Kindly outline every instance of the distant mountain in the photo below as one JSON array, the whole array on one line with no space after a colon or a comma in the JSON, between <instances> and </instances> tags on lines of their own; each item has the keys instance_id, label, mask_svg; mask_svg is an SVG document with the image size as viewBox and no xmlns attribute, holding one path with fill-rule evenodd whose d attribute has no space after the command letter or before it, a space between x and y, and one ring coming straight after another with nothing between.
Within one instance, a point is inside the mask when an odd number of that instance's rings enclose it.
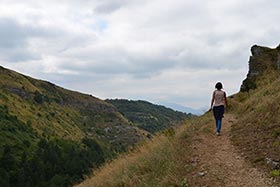
<instances>
[{"instance_id":1,"label":"distant mountain","mask_svg":"<svg viewBox=\"0 0 280 187\"><path fill-rule=\"evenodd\" d=\"M124 115L124 116L138 127L147 131L151 133L155 133L159 131L163 130L167 128L173 127L181 123L184 119L192 117L192 115L181 112L175 111L171 109L164 106L158 105L153 104L149 102L140 100L136 101L123 99L109 99L105 101L112 104Z\"/></svg>"},{"instance_id":2,"label":"distant mountain","mask_svg":"<svg viewBox=\"0 0 280 187\"><path fill-rule=\"evenodd\" d=\"M199 109L195 109L188 107L180 105L175 103L171 103L163 102L162 104L165 106L172 108L174 110L183 112L188 114L189 113L193 114L194 115L200 115L204 114L207 109L206 107Z\"/></svg>"},{"instance_id":3,"label":"distant mountain","mask_svg":"<svg viewBox=\"0 0 280 187\"><path fill-rule=\"evenodd\" d=\"M38 80L32 78L4 68L0 66L0 182L0 186L67 186L82 178L83 175L90 171L92 167L96 167L112 157L118 152L124 151L129 147L147 138L148 133L138 128L124 117L114 106L95 97L64 89L49 82Z\"/></svg>"}]
</instances>

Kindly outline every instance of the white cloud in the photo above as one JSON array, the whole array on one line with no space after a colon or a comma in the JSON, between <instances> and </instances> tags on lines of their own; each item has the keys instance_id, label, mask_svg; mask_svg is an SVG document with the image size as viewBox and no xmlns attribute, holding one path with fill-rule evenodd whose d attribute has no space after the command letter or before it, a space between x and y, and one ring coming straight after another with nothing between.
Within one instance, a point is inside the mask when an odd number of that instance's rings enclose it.
<instances>
[{"instance_id":1,"label":"white cloud","mask_svg":"<svg viewBox=\"0 0 280 187\"><path fill-rule=\"evenodd\" d=\"M231 94L238 91L239 87L247 72L247 64L250 48L254 43L271 47L276 47L279 42L275 40L280 37L278 22L279 13L278 9L280 2L275 0L231 0L227 1L217 0L213 1L199 0L150 0L137 1L133 0L87 0L37 1L33 0L21 1L14 1L0 0L0 55L1 65L14 69L26 74L51 81L62 86L92 94L102 98L111 98L120 97L132 99L144 99L155 102L173 102L194 107L201 107L207 105L215 82L219 80L225 83L225 89Z\"/></svg>"}]
</instances>

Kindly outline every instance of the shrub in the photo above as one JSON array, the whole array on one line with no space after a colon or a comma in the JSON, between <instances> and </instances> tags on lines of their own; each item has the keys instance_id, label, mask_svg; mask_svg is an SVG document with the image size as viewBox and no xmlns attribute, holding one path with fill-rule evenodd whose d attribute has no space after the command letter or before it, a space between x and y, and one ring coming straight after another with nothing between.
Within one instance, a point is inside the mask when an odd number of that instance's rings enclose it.
<instances>
[{"instance_id":1,"label":"shrub","mask_svg":"<svg viewBox=\"0 0 280 187\"><path fill-rule=\"evenodd\" d=\"M280 177L280 170L275 170L271 171L271 176L276 177Z\"/></svg>"}]
</instances>

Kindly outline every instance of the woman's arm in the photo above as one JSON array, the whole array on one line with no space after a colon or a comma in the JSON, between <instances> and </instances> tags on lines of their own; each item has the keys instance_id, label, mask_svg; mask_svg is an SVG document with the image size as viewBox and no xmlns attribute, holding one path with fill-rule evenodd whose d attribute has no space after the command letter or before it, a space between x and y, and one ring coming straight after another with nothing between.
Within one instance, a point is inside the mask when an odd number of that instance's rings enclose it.
<instances>
[{"instance_id":1,"label":"woman's arm","mask_svg":"<svg viewBox=\"0 0 280 187\"><path fill-rule=\"evenodd\" d=\"M211 105L210 110L212 109L214 103L215 95L215 90L212 95Z\"/></svg>"},{"instance_id":2,"label":"woman's arm","mask_svg":"<svg viewBox=\"0 0 280 187\"><path fill-rule=\"evenodd\" d=\"M228 108L228 104L226 94L226 92L224 92L224 98L226 107L225 105L225 107Z\"/></svg>"}]
</instances>

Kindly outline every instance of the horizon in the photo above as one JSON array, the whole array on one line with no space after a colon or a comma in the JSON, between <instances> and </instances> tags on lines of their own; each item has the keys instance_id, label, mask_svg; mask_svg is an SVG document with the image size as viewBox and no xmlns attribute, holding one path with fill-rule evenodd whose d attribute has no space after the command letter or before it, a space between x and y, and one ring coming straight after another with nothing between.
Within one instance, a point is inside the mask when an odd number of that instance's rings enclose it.
<instances>
[{"instance_id":1,"label":"horizon","mask_svg":"<svg viewBox=\"0 0 280 187\"><path fill-rule=\"evenodd\" d=\"M37 2L33 0L8 2L4 0L0 4L0 65L29 76L39 79L46 80L64 88L95 96L103 100L116 98L134 100L143 100L158 104L165 103L172 103L195 109L210 107L211 96L216 82L221 81L228 96L239 92L240 87L248 72L248 62L250 55L250 49L254 44L274 48L279 45L279 41L275 41L280 35L277 23L279 2L275 0L266 1L262 0L254 1L231 0L226 2L219 0L212 2L202 1L167 0L163 1L155 0L150 1L106 0L101 2L96 0L82 1L59 1Z\"/></svg>"}]
</instances>

